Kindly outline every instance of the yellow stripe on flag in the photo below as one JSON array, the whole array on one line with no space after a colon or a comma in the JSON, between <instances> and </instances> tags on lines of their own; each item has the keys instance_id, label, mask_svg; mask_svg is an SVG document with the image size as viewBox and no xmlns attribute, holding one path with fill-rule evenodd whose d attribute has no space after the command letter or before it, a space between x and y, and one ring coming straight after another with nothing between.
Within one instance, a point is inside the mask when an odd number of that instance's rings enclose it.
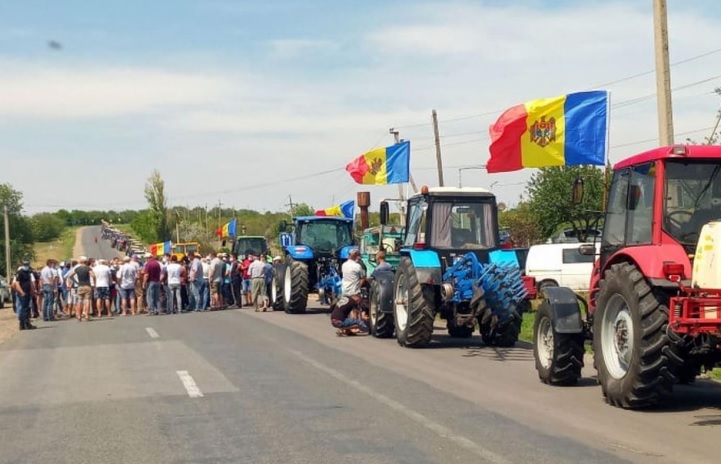
<instances>
[{"instance_id":1,"label":"yellow stripe on flag","mask_svg":"<svg viewBox=\"0 0 721 464\"><path fill-rule=\"evenodd\" d=\"M364 154L365 160L370 170L363 176L363 184L373 184L378 185L387 184L387 167L386 148L378 148L370 151Z\"/></svg>"},{"instance_id":2,"label":"yellow stripe on flag","mask_svg":"<svg viewBox=\"0 0 721 464\"><path fill-rule=\"evenodd\" d=\"M565 113L564 108L566 96L555 98L537 99L525 103L527 114L526 122L527 130L523 135L521 141L522 166L527 167L565 166L565 155L564 151L565 141Z\"/></svg>"}]
</instances>

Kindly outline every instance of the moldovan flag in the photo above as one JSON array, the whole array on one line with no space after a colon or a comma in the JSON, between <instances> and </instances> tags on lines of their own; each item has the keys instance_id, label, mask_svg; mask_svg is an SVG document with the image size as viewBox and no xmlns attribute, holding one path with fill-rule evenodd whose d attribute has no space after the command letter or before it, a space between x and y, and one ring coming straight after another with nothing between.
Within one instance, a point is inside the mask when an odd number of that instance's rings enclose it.
<instances>
[{"instance_id":1,"label":"moldovan flag","mask_svg":"<svg viewBox=\"0 0 721 464\"><path fill-rule=\"evenodd\" d=\"M150 245L150 253L156 256L160 256L171 253L171 241L162 242Z\"/></svg>"},{"instance_id":2,"label":"moldovan flag","mask_svg":"<svg viewBox=\"0 0 721 464\"><path fill-rule=\"evenodd\" d=\"M235 237L236 233L237 224L237 220L233 219L227 223L222 227L221 236L222 237Z\"/></svg>"},{"instance_id":3,"label":"moldovan flag","mask_svg":"<svg viewBox=\"0 0 721 464\"><path fill-rule=\"evenodd\" d=\"M339 216L352 219L354 218L355 201L351 200L343 203L339 205L335 205L329 208L323 210L319 210L315 212L315 216Z\"/></svg>"},{"instance_id":4,"label":"moldovan flag","mask_svg":"<svg viewBox=\"0 0 721 464\"><path fill-rule=\"evenodd\" d=\"M346 165L346 170L358 184L365 184L382 185L408 182L410 174L410 141L404 141L389 147L375 149L365 153L352 161Z\"/></svg>"},{"instance_id":5,"label":"moldovan flag","mask_svg":"<svg viewBox=\"0 0 721 464\"><path fill-rule=\"evenodd\" d=\"M609 95L607 91L587 91L551 98L533 100L506 110L490 128L491 143L489 149L491 155L486 167L488 173L517 171L526 168L535 168L555 166L594 165L605 165L608 146Z\"/></svg>"}]
</instances>

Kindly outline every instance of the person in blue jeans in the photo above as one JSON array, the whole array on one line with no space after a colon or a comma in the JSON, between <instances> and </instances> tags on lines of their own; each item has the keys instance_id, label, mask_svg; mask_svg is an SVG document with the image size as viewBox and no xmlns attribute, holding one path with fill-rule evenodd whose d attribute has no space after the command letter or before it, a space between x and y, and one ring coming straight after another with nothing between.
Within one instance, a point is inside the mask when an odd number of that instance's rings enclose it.
<instances>
[{"instance_id":1,"label":"person in blue jeans","mask_svg":"<svg viewBox=\"0 0 721 464\"><path fill-rule=\"evenodd\" d=\"M362 299L359 293L358 295L348 296L344 295L339 298L332 310L330 318L332 326L336 328L338 335L347 335L368 334L368 328L367 323L368 317L367 308L362 307Z\"/></svg>"},{"instance_id":2,"label":"person in blue jeans","mask_svg":"<svg viewBox=\"0 0 721 464\"><path fill-rule=\"evenodd\" d=\"M50 321L54 320L54 309L55 297L57 288L58 278L54 268L54 260L49 258L46 262L46 266L42 269L40 275L43 292L42 312L44 321Z\"/></svg>"}]
</instances>

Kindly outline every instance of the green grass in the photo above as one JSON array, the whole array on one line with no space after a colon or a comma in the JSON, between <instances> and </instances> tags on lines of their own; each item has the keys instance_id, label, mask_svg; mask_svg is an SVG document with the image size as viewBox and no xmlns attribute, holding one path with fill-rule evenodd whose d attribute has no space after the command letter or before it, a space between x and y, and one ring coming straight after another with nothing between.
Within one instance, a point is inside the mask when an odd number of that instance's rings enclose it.
<instances>
[{"instance_id":1,"label":"green grass","mask_svg":"<svg viewBox=\"0 0 721 464\"><path fill-rule=\"evenodd\" d=\"M715 368L711 371L710 375L713 379L721 381L721 368Z\"/></svg>"},{"instance_id":2,"label":"green grass","mask_svg":"<svg viewBox=\"0 0 721 464\"><path fill-rule=\"evenodd\" d=\"M50 242L40 242L33 244L34 248L35 258L32 264L34 268L39 269L45 266L46 261L51 258L59 261L73 257L73 251L78 227L66 227L63 231L58 239Z\"/></svg>"}]
</instances>

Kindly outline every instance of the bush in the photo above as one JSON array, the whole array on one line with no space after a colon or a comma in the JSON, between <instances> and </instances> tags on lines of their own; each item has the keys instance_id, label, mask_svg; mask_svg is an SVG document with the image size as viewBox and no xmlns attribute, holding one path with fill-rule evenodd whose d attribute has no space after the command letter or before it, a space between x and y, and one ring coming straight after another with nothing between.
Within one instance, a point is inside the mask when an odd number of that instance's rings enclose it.
<instances>
[{"instance_id":1,"label":"bush","mask_svg":"<svg viewBox=\"0 0 721 464\"><path fill-rule=\"evenodd\" d=\"M58 239L66 226L66 222L56 215L49 213L40 213L33 216L31 220L31 224L33 232L33 236L36 241L43 242L47 242Z\"/></svg>"}]
</instances>

